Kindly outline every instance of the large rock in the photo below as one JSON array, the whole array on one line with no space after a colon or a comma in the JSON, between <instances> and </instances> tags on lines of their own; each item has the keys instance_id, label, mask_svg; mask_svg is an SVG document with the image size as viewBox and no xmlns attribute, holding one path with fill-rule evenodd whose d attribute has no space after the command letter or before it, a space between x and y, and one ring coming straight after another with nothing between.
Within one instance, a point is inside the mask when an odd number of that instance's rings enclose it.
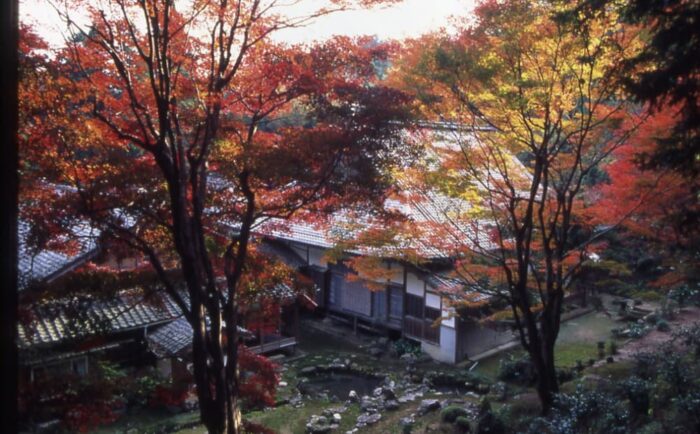
<instances>
[{"instance_id":1,"label":"large rock","mask_svg":"<svg viewBox=\"0 0 700 434\"><path fill-rule=\"evenodd\" d=\"M317 371L318 369L314 366L309 366L304 368L303 368L299 371L300 375L309 376L314 375Z\"/></svg>"},{"instance_id":2,"label":"large rock","mask_svg":"<svg viewBox=\"0 0 700 434\"><path fill-rule=\"evenodd\" d=\"M325 434L329 433L332 429L328 419L326 417L317 415L312 415L306 425L306 432L310 434Z\"/></svg>"},{"instance_id":3,"label":"large rock","mask_svg":"<svg viewBox=\"0 0 700 434\"><path fill-rule=\"evenodd\" d=\"M387 400L384 405L386 410L391 411L397 410L399 408L399 404L398 401L391 399L393 400Z\"/></svg>"},{"instance_id":4,"label":"large rock","mask_svg":"<svg viewBox=\"0 0 700 434\"><path fill-rule=\"evenodd\" d=\"M391 400L396 399L396 394L393 388L393 387L386 386L381 388L381 395L387 400Z\"/></svg>"},{"instance_id":5,"label":"large rock","mask_svg":"<svg viewBox=\"0 0 700 434\"><path fill-rule=\"evenodd\" d=\"M362 414L357 418L357 422L356 427L361 428L368 425L372 425L380 421L382 417L382 415L378 413L372 414Z\"/></svg>"},{"instance_id":6,"label":"large rock","mask_svg":"<svg viewBox=\"0 0 700 434\"><path fill-rule=\"evenodd\" d=\"M377 410L377 403L368 397L367 396L363 396L360 402L360 409L362 412L369 413L375 413Z\"/></svg>"},{"instance_id":7,"label":"large rock","mask_svg":"<svg viewBox=\"0 0 700 434\"><path fill-rule=\"evenodd\" d=\"M425 399L427 400L422 400L417 412L421 415L423 415L436 410L440 408L441 404L439 400L435 399Z\"/></svg>"},{"instance_id":8,"label":"large rock","mask_svg":"<svg viewBox=\"0 0 700 434\"><path fill-rule=\"evenodd\" d=\"M368 353L372 356L375 357L379 357L384 353L384 349L379 347L371 347L368 349Z\"/></svg>"}]
</instances>

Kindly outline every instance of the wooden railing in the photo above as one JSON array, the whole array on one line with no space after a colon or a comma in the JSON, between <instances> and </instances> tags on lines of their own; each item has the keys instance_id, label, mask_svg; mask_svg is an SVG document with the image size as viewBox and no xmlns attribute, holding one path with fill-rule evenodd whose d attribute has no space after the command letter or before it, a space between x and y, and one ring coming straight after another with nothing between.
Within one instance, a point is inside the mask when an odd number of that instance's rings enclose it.
<instances>
[{"instance_id":1,"label":"wooden railing","mask_svg":"<svg viewBox=\"0 0 700 434\"><path fill-rule=\"evenodd\" d=\"M434 321L407 316L403 319L403 331L406 336L439 344L440 338L440 326L432 327Z\"/></svg>"},{"instance_id":2,"label":"wooden railing","mask_svg":"<svg viewBox=\"0 0 700 434\"><path fill-rule=\"evenodd\" d=\"M404 334L410 337L421 339L423 338L423 319L415 318L410 316L406 316L403 321L404 325Z\"/></svg>"},{"instance_id":3,"label":"wooden railing","mask_svg":"<svg viewBox=\"0 0 700 434\"><path fill-rule=\"evenodd\" d=\"M249 350L256 354L263 354L274 351L293 347L297 345L296 338L292 337L287 338L283 338L269 342L264 343L256 346L249 347Z\"/></svg>"}]
</instances>

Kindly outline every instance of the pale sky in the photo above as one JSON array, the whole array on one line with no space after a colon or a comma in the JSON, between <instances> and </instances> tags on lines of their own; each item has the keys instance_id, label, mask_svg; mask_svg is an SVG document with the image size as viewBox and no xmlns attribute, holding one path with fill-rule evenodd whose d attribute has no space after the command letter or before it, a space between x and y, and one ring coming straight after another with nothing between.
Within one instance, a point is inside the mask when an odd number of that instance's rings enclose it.
<instances>
[{"instance_id":1,"label":"pale sky","mask_svg":"<svg viewBox=\"0 0 700 434\"><path fill-rule=\"evenodd\" d=\"M293 43L298 42L309 42L326 39L334 35L375 35L381 39L402 39L408 37L415 37L428 32L450 27L451 16L465 17L469 15L474 5L474 0L405 0L401 3L390 7L339 12L332 15L319 18L313 23L303 28L286 30L277 34L276 39ZM62 26L56 13L46 0L20 0L20 21L33 24L39 34L53 44L60 44ZM297 13L291 9L297 9L303 13L308 4L319 5L325 0L308 0L290 9L292 15Z\"/></svg>"}]
</instances>

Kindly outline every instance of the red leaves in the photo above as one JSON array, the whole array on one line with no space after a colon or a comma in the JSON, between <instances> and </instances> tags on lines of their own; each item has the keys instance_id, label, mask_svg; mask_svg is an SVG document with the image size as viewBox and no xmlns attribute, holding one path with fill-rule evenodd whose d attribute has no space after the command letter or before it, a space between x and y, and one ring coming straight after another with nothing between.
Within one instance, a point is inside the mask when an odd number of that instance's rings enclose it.
<instances>
[{"instance_id":1,"label":"red leaves","mask_svg":"<svg viewBox=\"0 0 700 434\"><path fill-rule=\"evenodd\" d=\"M239 348L239 364L241 372L243 373L240 385L240 396L249 408L260 408L273 406L275 402L275 396L277 384L279 380L279 375L276 370L276 365L264 356L254 354L242 344Z\"/></svg>"}]
</instances>

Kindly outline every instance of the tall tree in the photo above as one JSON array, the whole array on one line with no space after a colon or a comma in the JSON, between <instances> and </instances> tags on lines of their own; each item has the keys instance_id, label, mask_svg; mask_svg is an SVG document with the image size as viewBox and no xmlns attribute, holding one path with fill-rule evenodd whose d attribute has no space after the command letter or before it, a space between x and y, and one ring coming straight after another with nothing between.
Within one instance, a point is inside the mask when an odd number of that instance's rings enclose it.
<instances>
[{"instance_id":1,"label":"tall tree","mask_svg":"<svg viewBox=\"0 0 700 434\"><path fill-rule=\"evenodd\" d=\"M621 97L621 76L617 65L637 48L635 37L617 22L617 17L602 13L588 21L567 22L559 19L559 2L507 1L484 1L475 9L475 20L454 37L435 36L414 42L407 50L403 78L405 88L417 88L422 110L451 127L433 147L428 162L421 172L407 173L406 181L425 198L438 193L451 199L434 204L443 217L433 219L433 224L420 224L433 237L435 246L456 258L456 274L478 290L506 303L515 322L523 348L527 351L538 376L536 386L544 413L550 409L558 389L554 350L559 331L563 299L583 260L593 250L599 233L581 215L581 210L590 205L581 193L597 174L598 165L623 144L639 122Z\"/></svg>"},{"instance_id":2,"label":"tall tree","mask_svg":"<svg viewBox=\"0 0 700 434\"><path fill-rule=\"evenodd\" d=\"M71 220L86 219L106 234L123 242L147 257L169 295L176 301L193 328L193 364L202 421L211 433L240 433L238 358L238 332L240 293L248 269L251 235L260 222L287 218L302 211L331 210L343 204L380 202L385 188L386 170L400 155L397 123L406 115L404 95L379 84L375 62L386 60L390 48L368 39L357 41L340 38L308 48L272 43L270 35L282 29L299 26L332 9L319 9L304 17L290 17L281 2L257 0L202 0L182 4L166 0L111 0L94 7L90 2L69 1L64 4L66 12L80 7L90 15L90 25L83 27L64 13L73 35L53 65L60 72L50 86L59 89L36 120L51 123L52 131L44 140L27 147L31 163L25 170L34 192L43 190L42 199L28 202L27 209L51 216L48 227L57 229ZM185 291L166 271L173 266L181 269ZM357 3L365 6L385 1L331 1L335 8Z\"/></svg>"},{"instance_id":3,"label":"tall tree","mask_svg":"<svg viewBox=\"0 0 700 434\"><path fill-rule=\"evenodd\" d=\"M574 13L585 16L594 15L602 10L618 10L623 21L643 28L646 42L641 51L620 65L629 71L625 83L628 90L637 100L649 104L652 111L674 110L677 115L672 130L673 134L665 135L653 152L642 156L644 165L650 168L670 167L695 180L700 172L700 60L696 54L700 49L700 4L696 1L674 0L634 0L626 2L619 2L608 0L588 0L580 2ZM692 219L697 220L698 215L694 214ZM696 193L699 186L694 185Z\"/></svg>"}]
</instances>

